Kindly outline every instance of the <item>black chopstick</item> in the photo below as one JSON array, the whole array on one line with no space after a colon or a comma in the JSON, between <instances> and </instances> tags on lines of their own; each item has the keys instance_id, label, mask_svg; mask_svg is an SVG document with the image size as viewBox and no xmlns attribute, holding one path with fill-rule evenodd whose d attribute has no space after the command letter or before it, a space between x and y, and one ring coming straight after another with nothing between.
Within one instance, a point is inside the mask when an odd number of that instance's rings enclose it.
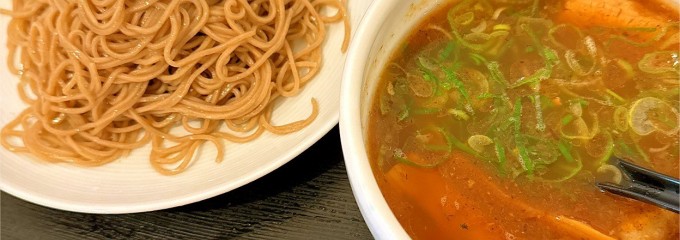
<instances>
[{"instance_id":1,"label":"black chopstick","mask_svg":"<svg viewBox=\"0 0 680 240\"><path fill-rule=\"evenodd\" d=\"M676 213L680 213L680 181L672 177L647 169L641 167L616 157L611 157L609 163L618 168L625 177L620 184L596 182L596 186L602 190L612 193L658 206Z\"/></svg>"}]
</instances>

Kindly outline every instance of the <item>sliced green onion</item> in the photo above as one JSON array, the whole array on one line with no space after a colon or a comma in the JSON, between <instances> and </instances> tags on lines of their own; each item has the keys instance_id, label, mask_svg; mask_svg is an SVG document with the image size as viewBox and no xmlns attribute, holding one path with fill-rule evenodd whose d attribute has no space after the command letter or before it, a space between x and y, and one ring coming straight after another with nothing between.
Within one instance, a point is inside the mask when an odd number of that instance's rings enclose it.
<instances>
[{"instance_id":1,"label":"sliced green onion","mask_svg":"<svg viewBox=\"0 0 680 240\"><path fill-rule=\"evenodd\" d=\"M445 131L443 131L444 136L449 140L447 141L451 141L452 145L462 151L476 157L481 158L474 150L454 136L449 133Z\"/></svg>"},{"instance_id":2,"label":"sliced green onion","mask_svg":"<svg viewBox=\"0 0 680 240\"><path fill-rule=\"evenodd\" d=\"M638 67L641 71L652 74L658 74L670 72L677 72L680 65L678 58L678 53L674 51L659 51L645 54L642 59L638 63Z\"/></svg>"},{"instance_id":3,"label":"sliced green onion","mask_svg":"<svg viewBox=\"0 0 680 240\"><path fill-rule=\"evenodd\" d=\"M558 149L564 158L569 162L573 162L574 160L574 159L570 152L569 148L562 140L558 142Z\"/></svg>"},{"instance_id":4,"label":"sliced green onion","mask_svg":"<svg viewBox=\"0 0 680 240\"><path fill-rule=\"evenodd\" d=\"M432 71L436 69L438 67L436 63L427 57L420 56L418 57L417 58L418 62L417 60L418 66L422 69L420 70Z\"/></svg>"},{"instance_id":5,"label":"sliced green onion","mask_svg":"<svg viewBox=\"0 0 680 240\"><path fill-rule=\"evenodd\" d=\"M597 46L594 40L591 36L586 36L583 41L584 45L585 45L589 55L594 58L597 54Z\"/></svg>"},{"instance_id":6,"label":"sliced green onion","mask_svg":"<svg viewBox=\"0 0 680 240\"><path fill-rule=\"evenodd\" d=\"M441 82L438 78L433 72L437 67L437 65L429 59L421 56L420 58L419 56L416 62L418 66L423 74L423 79L434 84L433 90L433 94L436 95L442 94L439 90L440 84L441 86ZM429 97L424 95L423 95L422 97ZM447 86L442 86L445 87Z\"/></svg>"},{"instance_id":7,"label":"sliced green onion","mask_svg":"<svg viewBox=\"0 0 680 240\"><path fill-rule=\"evenodd\" d=\"M631 160L635 161L640 159L646 162L649 162L649 158L647 154L636 144L634 148L625 143L623 140L619 139L614 142L614 152L615 150L617 156L631 159Z\"/></svg>"},{"instance_id":8,"label":"sliced green onion","mask_svg":"<svg viewBox=\"0 0 680 240\"><path fill-rule=\"evenodd\" d=\"M606 163L613 154L614 147L615 145L612 137L609 133L605 132L604 131L606 139L606 140L604 153L598 162L601 165Z\"/></svg>"},{"instance_id":9,"label":"sliced green onion","mask_svg":"<svg viewBox=\"0 0 680 240\"><path fill-rule=\"evenodd\" d=\"M571 124L574 124L575 129L577 134L568 134L563 131L565 126L561 125L558 126L558 131L562 137L568 139L572 140L576 139L583 140L589 140L593 138L600 132L599 125L599 121L597 115L591 114L593 121L592 127L589 128L585 121L584 121L582 117L578 117L574 119Z\"/></svg>"},{"instance_id":10,"label":"sliced green onion","mask_svg":"<svg viewBox=\"0 0 680 240\"><path fill-rule=\"evenodd\" d=\"M533 2L531 6L531 16L536 16L537 13L539 8L539 2L541 1L537 0L533 0Z\"/></svg>"},{"instance_id":11,"label":"sliced green onion","mask_svg":"<svg viewBox=\"0 0 680 240\"><path fill-rule=\"evenodd\" d=\"M594 72L596 66L594 62L593 63L588 70L584 70L583 66L579 63L580 61L576 59L576 55L574 51L570 50L567 50L564 55L566 61L568 66L570 67L573 72L581 76L585 76L590 74Z\"/></svg>"},{"instance_id":12,"label":"sliced green onion","mask_svg":"<svg viewBox=\"0 0 680 240\"><path fill-rule=\"evenodd\" d=\"M492 61L487 63L487 69L489 70L490 76L493 79L504 87L509 85L503 74L500 70L500 66L498 62L494 61Z\"/></svg>"},{"instance_id":13,"label":"sliced green onion","mask_svg":"<svg viewBox=\"0 0 680 240\"><path fill-rule=\"evenodd\" d=\"M612 181L613 183L620 184L623 178L621 171L621 170L614 166L610 164L602 164L601 166L597 168L596 172L599 173L603 174L607 172L609 172L613 174Z\"/></svg>"},{"instance_id":14,"label":"sliced green onion","mask_svg":"<svg viewBox=\"0 0 680 240\"><path fill-rule=\"evenodd\" d=\"M439 58L441 60L447 59L450 57L451 53L453 53L456 47L456 45L454 41L449 41L441 52L440 51Z\"/></svg>"},{"instance_id":15,"label":"sliced green onion","mask_svg":"<svg viewBox=\"0 0 680 240\"><path fill-rule=\"evenodd\" d=\"M640 42L633 40L628 37L619 35L611 37L606 43L605 41L605 46L609 46L612 42L616 40L638 47L645 47L650 45L658 41L668 33L668 29L672 27L677 29L678 25L677 23L670 23L660 29L658 34L644 42Z\"/></svg>"},{"instance_id":16,"label":"sliced green onion","mask_svg":"<svg viewBox=\"0 0 680 240\"><path fill-rule=\"evenodd\" d=\"M558 64L559 64L560 61L558 55L556 51L548 47L544 47L543 51L542 51L541 55L546 61L546 67L550 68Z\"/></svg>"},{"instance_id":17,"label":"sliced green onion","mask_svg":"<svg viewBox=\"0 0 680 240\"><path fill-rule=\"evenodd\" d=\"M635 101L630 108L628 116L628 124L635 133L642 136L650 134L655 131L659 131L667 135L672 135L680 130L680 116L677 110L670 104L660 99L653 97L645 97Z\"/></svg>"},{"instance_id":18,"label":"sliced green onion","mask_svg":"<svg viewBox=\"0 0 680 240\"><path fill-rule=\"evenodd\" d=\"M529 155L529 154L528 150L526 146L522 144L518 144L517 146L519 153L520 164L522 165L523 169L527 171L528 175L532 175L535 167L533 162Z\"/></svg>"},{"instance_id":19,"label":"sliced green onion","mask_svg":"<svg viewBox=\"0 0 680 240\"><path fill-rule=\"evenodd\" d=\"M537 70L531 75L520 79L511 85L510 84L510 88L515 88L526 84L530 84L539 83L539 82L549 78L552 74L553 67L559 63L559 59L557 55L556 51L548 47L544 47L537 41L536 45L541 51L541 55L546 61L546 65L542 68ZM528 30L526 31L533 32Z\"/></svg>"},{"instance_id":20,"label":"sliced green onion","mask_svg":"<svg viewBox=\"0 0 680 240\"><path fill-rule=\"evenodd\" d=\"M642 158L645 162L650 162L649 156L644 152L639 145L640 144L637 144L636 143L635 148L638 153Z\"/></svg>"},{"instance_id":21,"label":"sliced green onion","mask_svg":"<svg viewBox=\"0 0 680 240\"><path fill-rule=\"evenodd\" d=\"M470 42L479 43L485 42L489 40L490 38L490 34L485 33L481 32L471 32L473 33L465 34L463 37L463 39Z\"/></svg>"},{"instance_id":22,"label":"sliced green onion","mask_svg":"<svg viewBox=\"0 0 680 240\"><path fill-rule=\"evenodd\" d=\"M531 75L527 77L524 77L515 82L508 87L511 88L516 88L525 85L525 84L536 83L544 80L550 78L552 72L550 69L542 68L540 69L539 69Z\"/></svg>"},{"instance_id":23,"label":"sliced green onion","mask_svg":"<svg viewBox=\"0 0 680 240\"><path fill-rule=\"evenodd\" d=\"M439 87L447 91L453 88L454 86L450 83L452 82L446 81L439 81Z\"/></svg>"},{"instance_id":24,"label":"sliced green onion","mask_svg":"<svg viewBox=\"0 0 680 240\"><path fill-rule=\"evenodd\" d=\"M535 101L533 101L536 113L536 121L537 121L536 125L536 129L541 132L545 131L546 126L544 122L543 116L543 112L541 104L540 96L538 91L536 91L533 96L534 100Z\"/></svg>"},{"instance_id":25,"label":"sliced green onion","mask_svg":"<svg viewBox=\"0 0 680 240\"><path fill-rule=\"evenodd\" d=\"M460 11L468 9L470 9L470 5L471 5L475 2L472 0L464 0L457 4L449 10L449 14L456 14Z\"/></svg>"},{"instance_id":26,"label":"sliced green onion","mask_svg":"<svg viewBox=\"0 0 680 240\"><path fill-rule=\"evenodd\" d=\"M611 90L609 89L605 89L605 92L611 96L618 101L622 103L623 103L627 101L622 97Z\"/></svg>"},{"instance_id":27,"label":"sliced green onion","mask_svg":"<svg viewBox=\"0 0 680 240\"><path fill-rule=\"evenodd\" d=\"M466 17L471 19L469 19L470 23L473 20L474 16L473 12L460 14L461 11L470 9L470 5L474 2L471 0L466 0L459 3L458 3L448 11L447 15L447 19L451 28L452 29L456 29L460 26L460 22L466 22ZM472 18L469 17L471 16Z\"/></svg>"},{"instance_id":28,"label":"sliced green onion","mask_svg":"<svg viewBox=\"0 0 680 240\"><path fill-rule=\"evenodd\" d=\"M631 79L635 76L635 73L632 65L626 61L622 59L616 59L615 61L619 68L623 70L625 73L626 78Z\"/></svg>"},{"instance_id":29,"label":"sliced green onion","mask_svg":"<svg viewBox=\"0 0 680 240\"><path fill-rule=\"evenodd\" d=\"M495 141L494 139L495 151L496 155L498 159L499 168L502 174L504 173L505 165L507 161L506 158L505 149L502 145L498 139L496 139Z\"/></svg>"},{"instance_id":30,"label":"sliced green onion","mask_svg":"<svg viewBox=\"0 0 680 240\"><path fill-rule=\"evenodd\" d=\"M466 122L470 118L468 114L461 110L455 109L449 109L447 112L455 117L460 120L465 120Z\"/></svg>"},{"instance_id":31,"label":"sliced green onion","mask_svg":"<svg viewBox=\"0 0 680 240\"><path fill-rule=\"evenodd\" d=\"M470 58L474 61L475 65L480 66L478 65L486 64L488 61L482 56L478 54L474 53L470 53Z\"/></svg>"},{"instance_id":32,"label":"sliced green onion","mask_svg":"<svg viewBox=\"0 0 680 240\"><path fill-rule=\"evenodd\" d=\"M470 147L478 153L479 153L483 152L485 147L488 145L493 144L493 140L487 136L483 135L473 135L468 138L467 142Z\"/></svg>"},{"instance_id":33,"label":"sliced green onion","mask_svg":"<svg viewBox=\"0 0 680 240\"><path fill-rule=\"evenodd\" d=\"M401 110L403 111L400 111L397 117L398 121L402 121L409 117L410 113L409 115L409 109L410 108L406 107Z\"/></svg>"},{"instance_id":34,"label":"sliced green onion","mask_svg":"<svg viewBox=\"0 0 680 240\"><path fill-rule=\"evenodd\" d=\"M502 7L495 9L493 14L492 16L492 20L498 20L499 17L501 13L507 9L507 7Z\"/></svg>"},{"instance_id":35,"label":"sliced green onion","mask_svg":"<svg viewBox=\"0 0 680 240\"><path fill-rule=\"evenodd\" d=\"M471 50L476 51L474 52L479 52L483 51L483 45L479 44L474 44L467 41L453 28L452 33L454 34L455 38L460 45Z\"/></svg>"},{"instance_id":36,"label":"sliced green onion","mask_svg":"<svg viewBox=\"0 0 680 240\"><path fill-rule=\"evenodd\" d=\"M564 176L555 179L551 179L539 178L539 180L547 182L562 182L570 179L573 177L582 170L583 166L582 160L575 158L573 163L577 164L574 166L565 166L569 168L564 169L566 168L563 166L556 166L552 168L557 168L559 167L568 171Z\"/></svg>"},{"instance_id":37,"label":"sliced green onion","mask_svg":"<svg viewBox=\"0 0 680 240\"><path fill-rule=\"evenodd\" d=\"M482 43L472 43L468 41L462 36L455 29L451 31L454 34L455 38L460 45L475 52L482 52L487 49L497 44L499 40L505 39L509 34L509 32L501 30L492 32L491 34L485 34L481 33L472 35L469 34L465 37L472 38L480 38L486 42Z\"/></svg>"},{"instance_id":38,"label":"sliced green onion","mask_svg":"<svg viewBox=\"0 0 680 240\"><path fill-rule=\"evenodd\" d=\"M613 140L611 134L607 131L602 131L594 136L593 138L585 142L584 143L584 148L586 153L591 156L600 159L606 155L612 149L610 149L613 145ZM600 162L595 162L598 163Z\"/></svg>"},{"instance_id":39,"label":"sliced green onion","mask_svg":"<svg viewBox=\"0 0 680 240\"><path fill-rule=\"evenodd\" d=\"M520 163L525 171L527 171L528 175L532 175L534 170L534 164L532 160L529 155L529 152L525 144L526 141L521 134L521 123L522 107L521 98L518 98L515 103L515 106L513 116L511 120L514 124L515 138L516 146L518 150Z\"/></svg>"},{"instance_id":40,"label":"sliced green onion","mask_svg":"<svg viewBox=\"0 0 680 240\"><path fill-rule=\"evenodd\" d=\"M498 24L493 27L494 32L495 31L500 30L510 31L511 30L511 26L507 24Z\"/></svg>"},{"instance_id":41,"label":"sliced green onion","mask_svg":"<svg viewBox=\"0 0 680 240\"><path fill-rule=\"evenodd\" d=\"M584 105L577 101L570 101L569 108L570 112L576 117L582 117L583 113L583 109Z\"/></svg>"},{"instance_id":42,"label":"sliced green onion","mask_svg":"<svg viewBox=\"0 0 680 240\"><path fill-rule=\"evenodd\" d=\"M453 22L457 25L455 26L464 26L470 24L474 19L474 13L472 12L467 12L454 18Z\"/></svg>"},{"instance_id":43,"label":"sliced green onion","mask_svg":"<svg viewBox=\"0 0 680 240\"><path fill-rule=\"evenodd\" d=\"M445 74L446 80L452 83L453 83L454 87L456 88L466 101L469 101L469 95L465 87L463 82L457 77L453 69L443 68L442 69Z\"/></svg>"},{"instance_id":44,"label":"sliced green onion","mask_svg":"<svg viewBox=\"0 0 680 240\"><path fill-rule=\"evenodd\" d=\"M446 161L449 157L454 145L452 136L441 128L435 127L429 127L416 131L417 136L411 136L407 138L402 148L393 149L393 157L400 162L409 165L424 168L433 168ZM446 143L445 145L425 144L418 139L418 135L423 132L428 132L438 134L443 138ZM418 153L424 150L431 152L440 152L444 155L437 157L429 157L418 161L415 159L410 159L407 155L405 151L411 152L411 150L416 150L412 153Z\"/></svg>"},{"instance_id":45,"label":"sliced green onion","mask_svg":"<svg viewBox=\"0 0 680 240\"><path fill-rule=\"evenodd\" d=\"M521 98L518 98L515 102L514 106L513 115L511 122L513 122L514 130L517 133L519 133L521 129L521 123L522 107Z\"/></svg>"},{"instance_id":46,"label":"sliced green onion","mask_svg":"<svg viewBox=\"0 0 680 240\"><path fill-rule=\"evenodd\" d=\"M578 99L572 100L573 102L578 104L582 106L581 107L587 106L591 103L586 100L580 98Z\"/></svg>"},{"instance_id":47,"label":"sliced green onion","mask_svg":"<svg viewBox=\"0 0 680 240\"><path fill-rule=\"evenodd\" d=\"M453 143L449 137L444 130L444 129L437 127L428 127L421 130L416 131L417 134L421 134L424 132L428 132L434 134L439 134L446 141L446 145L436 144L423 144L423 149L430 151L434 151L445 152L447 157L448 157L448 153L449 155L453 149ZM416 135L416 138L418 138L418 135Z\"/></svg>"},{"instance_id":48,"label":"sliced green onion","mask_svg":"<svg viewBox=\"0 0 680 240\"><path fill-rule=\"evenodd\" d=\"M489 99L498 98L502 96L499 96L486 92L481 94L476 98L479 99Z\"/></svg>"},{"instance_id":49,"label":"sliced green onion","mask_svg":"<svg viewBox=\"0 0 680 240\"><path fill-rule=\"evenodd\" d=\"M423 71L423 76L408 75L408 86L411 91L415 96L424 98L428 98L434 95L437 95L437 90L438 90L436 77L432 74Z\"/></svg>"},{"instance_id":50,"label":"sliced green onion","mask_svg":"<svg viewBox=\"0 0 680 240\"><path fill-rule=\"evenodd\" d=\"M560 30L563 29L569 28L575 32L577 34L567 34L577 39L583 39L583 35L580 29L577 28L572 25L563 24L559 24L551 28L548 32L548 38L551 42L553 44L563 49L569 49L569 47L564 45L555 38L555 33Z\"/></svg>"},{"instance_id":51,"label":"sliced green onion","mask_svg":"<svg viewBox=\"0 0 680 240\"><path fill-rule=\"evenodd\" d=\"M560 120L562 126L565 126L572 122L574 120L574 116L570 114L565 116L561 119L561 122Z\"/></svg>"},{"instance_id":52,"label":"sliced green onion","mask_svg":"<svg viewBox=\"0 0 680 240\"><path fill-rule=\"evenodd\" d=\"M501 58L510 47L514 45L515 39L508 36L504 36L506 37L499 38L498 41L497 45L488 50L487 53L489 56L493 56L497 59ZM505 31L508 32L509 34L509 31ZM498 30L501 31L503 30Z\"/></svg>"},{"instance_id":53,"label":"sliced green onion","mask_svg":"<svg viewBox=\"0 0 680 240\"><path fill-rule=\"evenodd\" d=\"M625 107L619 106L615 108L615 110L613 116L614 125L616 129L622 132L624 132L629 129L628 128L629 126L627 122L627 115L628 111Z\"/></svg>"},{"instance_id":54,"label":"sliced green onion","mask_svg":"<svg viewBox=\"0 0 680 240\"><path fill-rule=\"evenodd\" d=\"M474 33L480 33L486 30L487 26L487 21L483 19L478 25L470 29L471 32Z\"/></svg>"}]
</instances>

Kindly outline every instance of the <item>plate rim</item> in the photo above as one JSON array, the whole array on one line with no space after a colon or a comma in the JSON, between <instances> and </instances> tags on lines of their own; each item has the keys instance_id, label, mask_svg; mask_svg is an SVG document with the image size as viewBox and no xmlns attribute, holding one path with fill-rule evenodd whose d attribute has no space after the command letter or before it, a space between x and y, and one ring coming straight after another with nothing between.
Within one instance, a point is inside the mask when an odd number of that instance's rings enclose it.
<instances>
[{"instance_id":1,"label":"plate rim","mask_svg":"<svg viewBox=\"0 0 680 240\"><path fill-rule=\"evenodd\" d=\"M264 167L257 168L253 171L249 172L242 177L228 183L215 185L193 194L170 197L159 200L150 201L138 204L113 204L91 203L78 203L46 197L41 194L22 190L21 187L11 183L0 177L0 191L21 199L28 202L50 208L72 212L94 214L123 214L147 212L172 208L199 202L222 194L225 194L257 180L279 168L292 160L308 149L326 135L338 124L339 117L339 113L335 113L330 120L322 123L321 127L304 138L304 140L294 148Z\"/></svg>"},{"instance_id":2,"label":"plate rim","mask_svg":"<svg viewBox=\"0 0 680 240\"><path fill-rule=\"evenodd\" d=\"M8 179L2 177L2 171L0 171L0 193L8 194L30 203L53 209L79 213L96 214L123 214L147 212L172 208L199 202L220 195L225 194L255 181L276 170L297 157L316 143L338 125L340 116L340 105L328 112L326 119L315 119L319 122L307 127L313 129L302 136L300 142L293 147L274 158L266 164L261 164L237 178L230 181L208 186L198 191L135 203L98 202L76 201L66 198L57 198L34 191L28 190L20 184L14 183ZM347 14L350 21L357 21L349 23L353 28L350 34L350 44L355 35L355 29L363 19L372 1L366 3L351 1L345 6L348 11L353 8L358 11ZM339 74L344 71L344 65L348 56L348 52L344 52L336 61L341 64L338 70ZM337 92L338 102L340 97L339 82ZM342 82L342 74L336 80ZM0 161L4 161L4 157L0 157ZM323 64L330 67L331 65Z\"/></svg>"}]
</instances>

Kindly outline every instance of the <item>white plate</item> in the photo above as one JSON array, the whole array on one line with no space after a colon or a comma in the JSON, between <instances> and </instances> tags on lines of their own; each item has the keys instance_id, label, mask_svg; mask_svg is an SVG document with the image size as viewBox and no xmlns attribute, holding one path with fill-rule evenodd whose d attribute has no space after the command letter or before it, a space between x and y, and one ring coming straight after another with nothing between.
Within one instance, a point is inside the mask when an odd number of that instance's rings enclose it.
<instances>
[{"instance_id":1,"label":"white plate","mask_svg":"<svg viewBox=\"0 0 680 240\"><path fill-rule=\"evenodd\" d=\"M340 50L344 31L341 23L329 26L328 36L323 48L324 56L323 68L315 79L305 87L299 96L280 102L274 113L274 123L284 123L305 118L311 110L310 98L314 97L319 101L320 112L317 119L308 127L298 132L281 136L266 133L256 140L245 144L226 143L226 157L222 163L214 162L215 152L213 146L205 145L200 153L200 159L195 160L186 172L174 176L164 176L154 171L148 160L149 147L133 151L129 156L100 167L83 168L66 164L55 164L45 163L24 154L15 154L0 147L0 189L19 198L41 205L64 210L91 213L130 213L156 210L179 206L203 200L233 190L265 175L291 160L309 147L338 123L339 93L345 55ZM26 107L15 91L18 80L16 76L9 74L6 65L7 50L5 46L7 39L6 30L10 17L0 15L0 104L0 126L4 126ZM371 0L353 0L347 2L352 29L356 28ZM10 9L10 1L0 1L0 8Z\"/></svg>"}]
</instances>

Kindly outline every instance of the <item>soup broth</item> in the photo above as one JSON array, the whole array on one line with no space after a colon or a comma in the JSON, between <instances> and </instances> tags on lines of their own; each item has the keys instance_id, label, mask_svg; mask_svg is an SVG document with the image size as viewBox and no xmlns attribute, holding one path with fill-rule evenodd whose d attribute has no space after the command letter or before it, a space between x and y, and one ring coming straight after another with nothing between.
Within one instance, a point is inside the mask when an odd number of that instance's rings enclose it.
<instances>
[{"instance_id":1,"label":"soup broth","mask_svg":"<svg viewBox=\"0 0 680 240\"><path fill-rule=\"evenodd\" d=\"M593 184L598 181L619 182L622 176L607 160L613 155L677 178L679 171L679 114L678 11L651 1L613 0L568 0L558 1L506 0L468 0L451 2L426 17L393 53L392 59L383 71L369 114L368 151L374 173L387 202L406 231L415 239L678 239L678 216L669 211L600 191Z\"/></svg>"}]
</instances>

